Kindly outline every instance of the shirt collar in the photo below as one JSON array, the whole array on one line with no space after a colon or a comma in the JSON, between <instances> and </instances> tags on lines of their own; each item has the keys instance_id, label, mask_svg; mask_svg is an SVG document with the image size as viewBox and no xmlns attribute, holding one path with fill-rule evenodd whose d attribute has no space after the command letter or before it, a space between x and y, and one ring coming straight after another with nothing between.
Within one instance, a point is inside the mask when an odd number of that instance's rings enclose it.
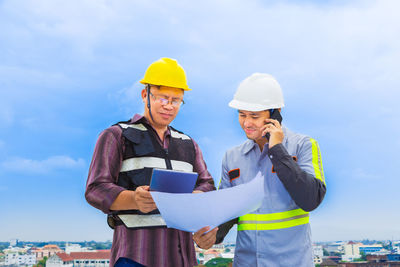
<instances>
[{"instance_id":1,"label":"shirt collar","mask_svg":"<svg viewBox=\"0 0 400 267\"><path fill-rule=\"evenodd\" d=\"M135 123L138 122L143 123L149 126L155 131L155 130L152 126L147 119L147 118L140 114L136 114L132 117L130 121L131 123ZM168 126L166 131L164 135L166 137L170 135L170 126Z\"/></svg>"},{"instance_id":2,"label":"shirt collar","mask_svg":"<svg viewBox=\"0 0 400 267\"><path fill-rule=\"evenodd\" d=\"M251 140L247 140L244 144L244 146L242 148L242 152L244 155L251 151L255 146L256 145L257 145L255 141Z\"/></svg>"}]
</instances>

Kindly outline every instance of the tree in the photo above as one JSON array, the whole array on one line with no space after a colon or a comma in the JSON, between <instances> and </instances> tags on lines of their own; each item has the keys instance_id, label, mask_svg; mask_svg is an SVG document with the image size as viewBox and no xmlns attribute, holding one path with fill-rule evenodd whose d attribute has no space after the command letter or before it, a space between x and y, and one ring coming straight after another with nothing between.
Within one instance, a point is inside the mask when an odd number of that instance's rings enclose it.
<instances>
[{"instance_id":1,"label":"tree","mask_svg":"<svg viewBox=\"0 0 400 267\"><path fill-rule=\"evenodd\" d=\"M207 267L227 267L232 261L232 259L222 258L212 258L214 259L210 259L205 265Z\"/></svg>"},{"instance_id":2,"label":"tree","mask_svg":"<svg viewBox=\"0 0 400 267\"><path fill-rule=\"evenodd\" d=\"M360 259L363 259L361 260L366 261L367 260L366 255L367 254L363 251L361 251L360 254L361 255Z\"/></svg>"},{"instance_id":3,"label":"tree","mask_svg":"<svg viewBox=\"0 0 400 267\"><path fill-rule=\"evenodd\" d=\"M44 257L44 258L37 263L37 265L32 265L35 267L45 267L46 266L47 256Z\"/></svg>"},{"instance_id":4,"label":"tree","mask_svg":"<svg viewBox=\"0 0 400 267\"><path fill-rule=\"evenodd\" d=\"M324 248L323 249L323 256L330 256L329 252Z\"/></svg>"}]
</instances>

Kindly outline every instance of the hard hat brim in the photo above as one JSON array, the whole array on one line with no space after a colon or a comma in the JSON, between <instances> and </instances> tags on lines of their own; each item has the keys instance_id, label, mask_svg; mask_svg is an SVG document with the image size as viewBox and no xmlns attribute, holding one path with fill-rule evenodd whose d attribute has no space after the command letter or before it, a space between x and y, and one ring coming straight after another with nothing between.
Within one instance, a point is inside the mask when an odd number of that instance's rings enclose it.
<instances>
[{"instance_id":1,"label":"hard hat brim","mask_svg":"<svg viewBox=\"0 0 400 267\"><path fill-rule=\"evenodd\" d=\"M228 105L232 108L239 110L252 111L256 112L270 109L274 109L281 108L284 106L282 102L282 104L272 105L262 105L254 103L249 103L240 101L233 99L234 100L230 101Z\"/></svg>"},{"instance_id":2,"label":"hard hat brim","mask_svg":"<svg viewBox=\"0 0 400 267\"><path fill-rule=\"evenodd\" d=\"M185 91L191 91L192 89L188 87L186 87L182 88L182 87L171 84L160 84L150 83L146 81L143 79L140 81L139 82L143 84L148 84L158 86L165 86L170 87L177 88L181 89Z\"/></svg>"}]
</instances>

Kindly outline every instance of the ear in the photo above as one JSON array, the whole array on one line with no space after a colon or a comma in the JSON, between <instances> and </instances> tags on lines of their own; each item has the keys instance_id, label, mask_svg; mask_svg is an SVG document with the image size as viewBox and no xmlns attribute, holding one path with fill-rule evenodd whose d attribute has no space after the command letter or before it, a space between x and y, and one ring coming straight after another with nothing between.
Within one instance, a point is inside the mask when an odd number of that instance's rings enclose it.
<instances>
[{"instance_id":1,"label":"ear","mask_svg":"<svg viewBox=\"0 0 400 267\"><path fill-rule=\"evenodd\" d=\"M147 91L145 87L143 90L142 88L141 95L142 99L145 104L145 101L147 101Z\"/></svg>"}]
</instances>

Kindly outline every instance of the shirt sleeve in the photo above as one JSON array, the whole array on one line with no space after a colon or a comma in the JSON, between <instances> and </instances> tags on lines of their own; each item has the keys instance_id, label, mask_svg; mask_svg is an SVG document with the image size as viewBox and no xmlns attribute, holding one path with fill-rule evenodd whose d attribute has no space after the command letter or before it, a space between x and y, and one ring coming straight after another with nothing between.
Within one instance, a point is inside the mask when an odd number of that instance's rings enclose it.
<instances>
[{"instance_id":1,"label":"shirt sleeve","mask_svg":"<svg viewBox=\"0 0 400 267\"><path fill-rule=\"evenodd\" d=\"M119 128L115 126L103 131L100 135L97 141L89 171L86 187L85 197L88 203L107 214L111 213L110 207L120 193L126 189L117 185L117 181L122 161L122 146L121 131L118 133Z\"/></svg>"},{"instance_id":2,"label":"shirt sleeve","mask_svg":"<svg viewBox=\"0 0 400 267\"><path fill-rule=\"evenodd\" d=\"M232 227L238 222L238 218L235 218L218 226L218 230L216 236L216 240L215 244L218 244L222 242ZM229 169L227 165L227 152L224 157L222 162L222 166L221 179L219 183L218 190L226 188L231 187L231 184L228 173Z\"/></svg>"},{"instance_id":3,"label":"shirt sleeve","mask_svg":"<svg viewBox=\"0 0 400 267\"><path fill-rule=\"evenodd\" d=\"M309 138L302 143L298 150L298 157L297 162L295 161L282 144L278 144L269 149L268 153L277 175L296 204L305 211L311 211L318 207L325 195L326 191L325 179L323 171L320 151L317 143L313 138Z\"/></svg>"},{"instance_id":4,"label":"shirt sleeve","mask_svg":"<svg viewBox=\"0 0 400 267\"><path fill-rule=\"evenodd\" d=\"M222 189L230 187L232 187L229 177L228 171L229 173L229 168L227 165L227 153L225 153L225 155L222 161L222 165L221 178L219 184L218 189Z\"/></svg>"},{"instance_id":5,"label":"shirt sleeve","mask_svg":"<svg viewBox=\"0 0 400 267\"><path fill-rule=\"evenodd\" d=\"M211 191L215 190L214 181L210 173L208 172L206 164L203 158L202 152L200 148L196 142L192 139L195 148L195 152L196 156L195 155L194 171L198 173L198 177L194 191L195 190L199 190L204 192Z\"/></svg>"}]
</instances>

